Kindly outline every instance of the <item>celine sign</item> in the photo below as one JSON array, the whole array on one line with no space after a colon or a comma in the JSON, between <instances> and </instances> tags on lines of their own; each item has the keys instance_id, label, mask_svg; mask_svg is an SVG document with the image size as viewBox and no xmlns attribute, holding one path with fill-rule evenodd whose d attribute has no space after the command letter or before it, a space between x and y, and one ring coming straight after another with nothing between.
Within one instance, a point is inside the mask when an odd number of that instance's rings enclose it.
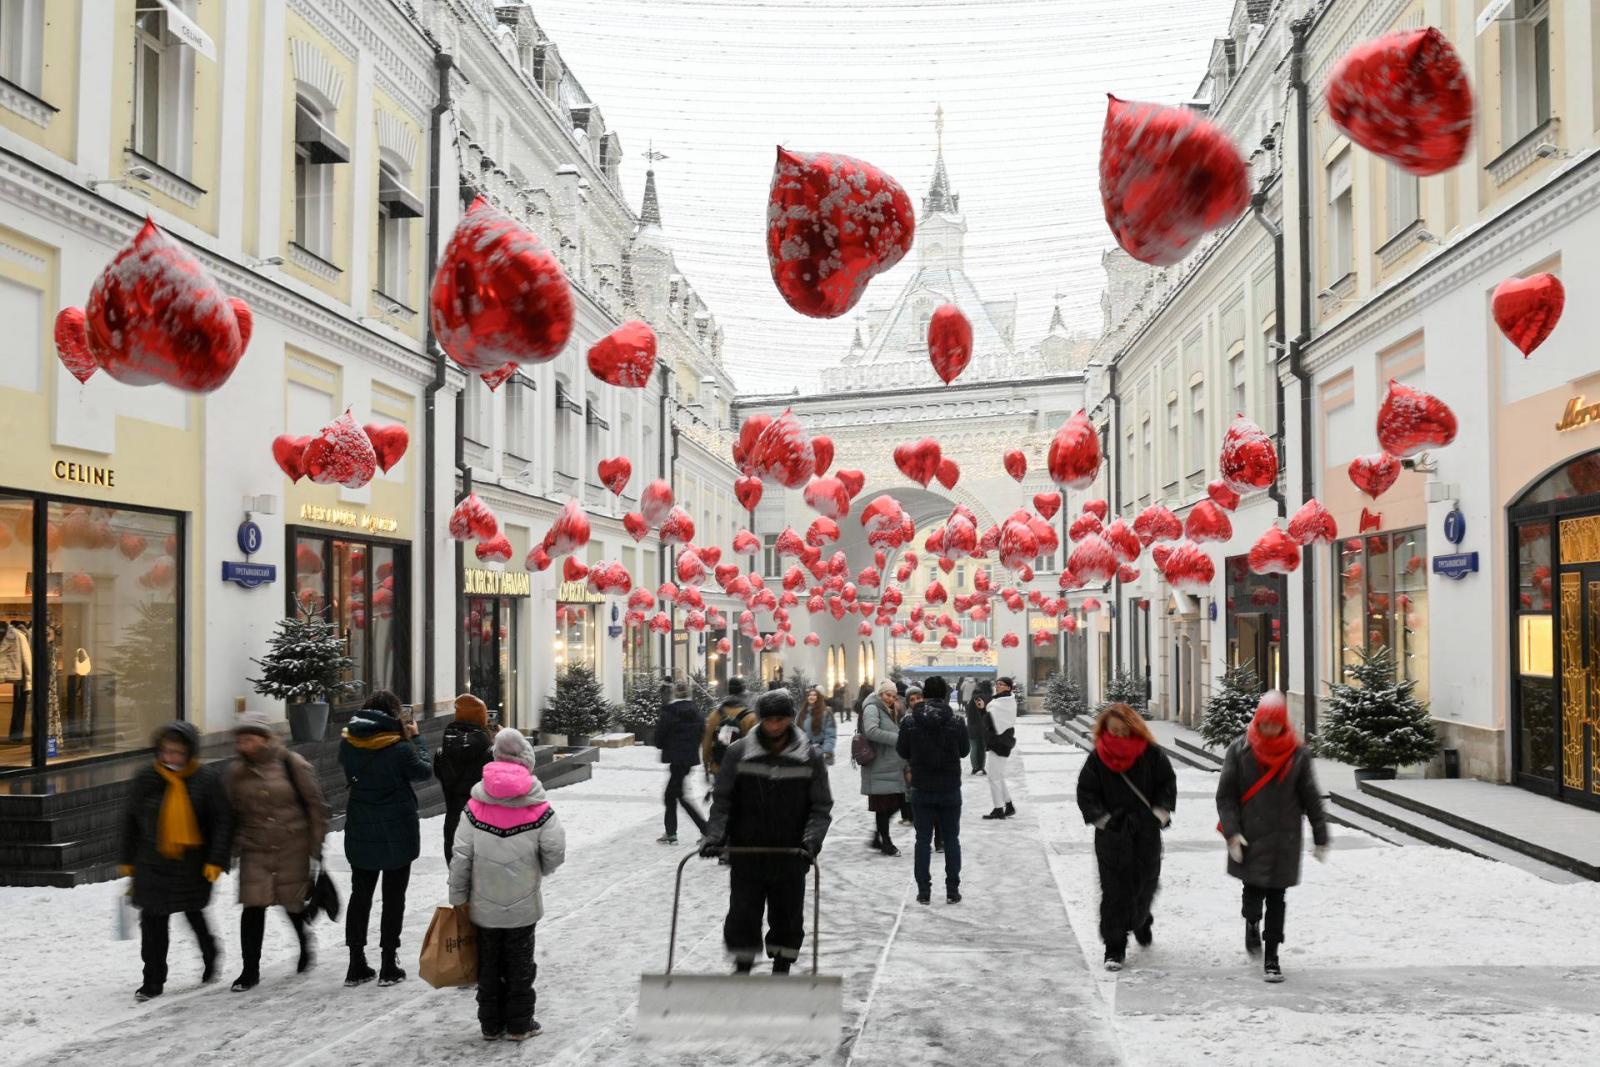
<instances>
[{"instance_id":1,"label":"celine sign","mask_svg":"<svg viewBox=\"0 0 1600 1067\"><path fill-rule=\"evenodd\" d=\"M524 572L502 572L479 568L466 568L463 573L463 592L470 596L525 597L531 595L531 574Z\"/></svg>"},{"instance_id":2,"label":"celine sign","mask_svg":"<svg viewBox=\"0 0 1600 1067\"><path fill-rule=\"evenodd\" d=\"M60 481L105 488L115 488L115 469L107 466L96 466L63 460L56 460L53 465L52 472L55 478Z\"/></svg>"},{"instance_id":3,"label":"celine sign","mask_svg":"<svg viewBox=\"0 0 1600 1067\"><path fill-rule=\"evenodd\" d=\"M303 504L298 517L305 520L375 533L392 533L398 529L398 520L392 517L374 515L347 509L310 504Z\"/></svg>"},{"instance_id":4,"label":"celine sign","mask_svg":"<svg viewBox=\"0 0 1600 1067\"><path fill-rule=\"evenodd\" d=\"M1562 418L1554 427L1559 433L1579 428L1600 421L1600 403L1585 405L1583 395L1578 395L1569 399Z\"/></svg>"}]
</instances>

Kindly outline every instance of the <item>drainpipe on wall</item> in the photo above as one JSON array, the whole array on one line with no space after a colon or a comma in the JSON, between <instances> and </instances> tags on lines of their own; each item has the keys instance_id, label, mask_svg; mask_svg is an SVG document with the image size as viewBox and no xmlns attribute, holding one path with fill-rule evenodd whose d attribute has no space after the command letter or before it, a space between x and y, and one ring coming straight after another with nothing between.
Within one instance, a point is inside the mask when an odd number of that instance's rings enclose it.
<instances>
[{"instance_id":1,"label":"drainpipe on wall","mask_svg":"<svg viewBox=\"0 0 1600 1067\"><path fill-rule=\"evenodd\" d=\"M432 599L436 585L436 530L438 518L436 505L437 395L446 384L446 357L432 329L431 316L425 316L426 329L425 346L434 366L434 376L425 390L424 421L424 460L423 579L424 631L422 697L425 717L431 717L435 706L436 640L436 618ZM432 271L438 260L440 239L439 214L442 167L440 163L443 117L450 112L450 73L454 61L448 53L436 52L434 61L437 84L437 98L430 120L430 170L426 251L428 270Z\"/></svg>"},{"instance_id":2,"label":"drainpipe on wall","mask_svg":"<svg viewBox=\"0 0 1600 1067\"><path fill-rule=\"evenodd\" d=\"M660 394L658 400L658 420L660 431L658 442L658 471L675 488L675 464L668 464L667 440L671 430L668 414L671 369L664 360L659 364L660 378ZM673 669L674 647L670 633L660 636L662 654L659 660L667 663L669 674ZM671 564L665 552L658 544L658 562L662 562L658 582L667 582L669 578ZM676 460L676 441L672 457Z\"/></svg>"},{"instance_id":3,"label":"drainpipe on wall","mask_svg":"<svg viewBox=\"0 0 1600 1067\"><path fill-rule=\"evenodd\" d=\"M1286 285L1284 274L1284 242L1282 228L1265 214L1267 198L1265 179L1260 189L1251 195L1251 215L1273 240L1274 298L1275 317L1274 340L1276 347L1275 363L1282 363L1287 353L1285 342ZM1274 386L1275 400L1275 426L1274 437L1280 459L1280 471L1288 453L1285 446L1286 432L1286 397L1281 375L1275 374ZM1279 518L1287 517L1287 502L1281 481L1275 480L1268 488L1268 495L1276 504Z\"/></svg>"},{"instance_id":4,"label":"drainpipe on wall","mask_svg":"<svg viewBox=\"0 0 1600 1067\"><path fill-rule=\"evenodd\" d=\"M1112 404L1111 437L1110 447L1107 451L1111 459L1112 475L1112 500L1107 506L1116 505L1112 510L1120 511L1122 475L1119 446L1121 438L1120 398L1117 393L1117 368L1114 361L1107 365L1107 390L1106 397ZM1116 618L1112 629L1113 641L1113 670L1120 672L1123 666L1123 644L1122 629L1126 618ZM1121 607L1121 578L1115 578L1116 593L1112 602Z\"/></svg>"},{"instance_id":5,"label":"drainpipe on wall","mask_svg":"<svg viewBox=\"0 0 1600 1067\"><path fill-rule=\"evenodd\" d=\"M468 633L466 625L464 568L465 562L465 544L460 541L454 541L454 564L455 578L454 615L456 638L455 688L456 693L466 692L466 674ZM456 432L454 442L454 467L461 480L461 489L457 503L473 492L473 473L465 458L465 440L463 430L465 417L466 391L462 390L455 397Z\"/></svg>"},{"instance_id":6,"label":"drainpipe on wall","mask_svg":"<svg viewBox=\"0 0 1600 1067\"><path fill-rule=\"evenodd\" d=\"M1298 201L1299 332L1288 349L1289 369L1298 384L1300 407L1300 475L1302 504L1312 498L1312 403L1310 377L1303 365L1303 349L1310 336L1312 308L1310 186L1309 92L1305 77L1305 50L1312 24L1308 16L1291 23L1292 43L1289 86L1295 95L1297 190ZM1302 667L1305 733L1309 735L1316 731L1316 653L1314 639L1315 607L1312 564L1308 559L1302 566Z\"/></svg>"}]
</instances>

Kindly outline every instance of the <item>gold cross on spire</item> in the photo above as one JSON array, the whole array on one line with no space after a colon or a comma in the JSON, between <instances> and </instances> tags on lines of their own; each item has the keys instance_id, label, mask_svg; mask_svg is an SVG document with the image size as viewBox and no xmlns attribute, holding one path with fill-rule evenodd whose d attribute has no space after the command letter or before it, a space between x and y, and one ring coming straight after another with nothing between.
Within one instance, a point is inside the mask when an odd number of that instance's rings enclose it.
<instances>
[{"instance_id":1,"label":"gold cross on spire","mask_svg":"<svg viewBox=\"0 0 1600 1067\"><path fill-rule=\"evenodd\" d=\"M936 106L935 121L938 152L942 154L942 139L944 128L944 112L941 103Z\"/></svg>"}]
</instances>

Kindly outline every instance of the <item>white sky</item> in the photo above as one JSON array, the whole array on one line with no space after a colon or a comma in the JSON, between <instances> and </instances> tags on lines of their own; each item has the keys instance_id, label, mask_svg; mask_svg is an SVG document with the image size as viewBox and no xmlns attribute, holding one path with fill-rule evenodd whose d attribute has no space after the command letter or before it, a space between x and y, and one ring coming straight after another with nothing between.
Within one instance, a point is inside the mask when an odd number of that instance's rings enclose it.
<instances>
[{"instance_id":1,"label":"white sky","mask_svg":"<svg viewBox=\"0 0 1600 1067\"><path fill-rule=\"evenodd\" d=\"M786 307L772 284L765 257L764 212L776 146L855 155L891 173L919 206L933 172L935 105L945 108L945 162L968 222L967 269L985 299L1019 296L1017 342L1029 346L1044 334L1057 291L1070 327L1091 335L1100 329L1101 253L1112 244L1100 206L1097 168L1106 94L1174 103L1189 99L1201 80L1212 39L1224 34L1233 0L538 0L534 14L625 147L624 186L636 211L642 195L647 146L670 157L655 166L663 218L677 263L725 330L724 360L742 391L811 390L816 368L839 362L848 348L856 312L837 320L809 320ZM873 281L857 310L893 299L915 258Z\"/></svg>"}]
</instances>

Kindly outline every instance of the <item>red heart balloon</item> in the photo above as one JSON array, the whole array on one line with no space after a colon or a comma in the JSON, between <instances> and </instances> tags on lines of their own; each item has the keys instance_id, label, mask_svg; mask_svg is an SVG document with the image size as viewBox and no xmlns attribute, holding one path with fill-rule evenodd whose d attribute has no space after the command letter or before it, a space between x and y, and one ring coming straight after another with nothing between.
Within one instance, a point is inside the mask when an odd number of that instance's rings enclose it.
<instances>
[{"instance_id":1,"label":"red heart balloon","mask_svg":"<svg viewBox=\"0 0 1600 1067\"><path fill-rule=\"evenodd\" d=\"M1437 398L1425 392L1413 389L1392 379L1377 416L1377 439L1381 447L1392 456L1403 459L1429 448L1448 446L1457 434L1457 420L1450 408Z\"/></svg>"},{"instance_id":2,"label":"red heart balloon","mask_svg":"<svg viewBox=\"0 0 1600 1067\"><path fill-rule=\"evenodd\" d=\"M771 422L756 441L752 452L748 457L754 468L753 472L764 481L777 484L790 489L802 487L812 476L815 469L815 455L808 435L797 417L790 410L786 410Z\"/></svg>"},{"instance_id":3,"label":"red heart balloon","mask_svg":"<svg viewBox=\"0 0 1600 1067\"><path fill-rule=\"evenodd\" d=\"M655 479L646 485L641 495L640 508L643 517L650 526L657 526L664 520L675 503L671 487L665 480Z\"/></svg>"},{"instance_id":4,"label":"red heart balloon","mask_svg":"<svg viewBox=\"0 0 1600 1067\"><path fill-rule=\"evenodd\" d=\"M1178 540L1183 536L1183 523L1175 514L1164 506L1159 504L1153 504L1141 511L1133 522L1132 529L1140 544L1147 547L1154 542Z\"/></svg>"},{"instance_id":5,"label":"red heart balloon","mask_svg":"<svg viewBox=\"0 0 1600 1067\"><path fill-rule=\"evenodd\" d=\"M753 459L756 444L773 420L770 415L758 414L749 417L741 424L738 436L731 448L732 456L735 464L744 475L753 475L755 471Z\"/></svg>"},{"instance_id":6,"label":"red heart balloon","mask_svg":"<svg viewBox=\"0 0 1600 1067\"><path fill-rule=\"evenodd\" d=\"M681 584L679 594L699 595L693 587L703 583L707 574L704 562L692 546L687 546L678 554L675 567L678 580Z\"/></svg>"},{"instance_id":7,"label":"red heart balloon","mask_svg":"<svg viewBox=\"0 0 1600 1067\"><path fill-rule=\"evenodd\" d=\"M495 392L503 384L517 373L519 364L513 362L509 362L493 370L483 372L479 376L491 392Z\"/></svg>"},{"instance_id":8,"label":"red heart balloon","mask_svg":"<svg viewBox=\"0 0 1600 1067\"><path fill-rule=\"evenodd\" d=\"M1544 342L1555 328L1564 309L1565 299L1564 287L1558 278L1548 273L1539 273L1526 278L1512 278L1501 282L1493 292L1492 309L1495 320L1504 335L1527 357Z\"/></svg>"},{"instance_id":9,"label":"red heart balloon","mask_svg":"<svg viewBox=\"0 0 1600 1067\"><path fill-rule=\"evenodd\" d=\"M542 572L550 566L552 561L547 551L541 546L536 546L526 555L524 565L526 570L532 572Z\"/></svg>"},{"instance_id":10,"label":"red heart balloon","mask_svg":"<svg viewBox=\"0 0 1600 1067\"><path fill-rule=\"evenodd\" d=\"M1115 575L1120 563L1115 550L1107 540L1098 534L1090 534L1079 541L1069 557L1068 568L1077 576L1087 583L1102 583L1109 580Z\"/></svg>"},{"instance_id":11,"label":"red heart balloon","mask_svg":"<svg viewBox=\"0 0 1600 1067\"><path fill-rule=\"evenodd\" d=\"M451 538L459 541L474 540L490 540L499 533L499 523L491 510L472 492L463 498L452 511L448 521L448 531Z\"/></svg>"},{"instance_id":12,"label":"red heart balloon","mask_svg":"<svg viewBox=\"0 0 1600 1067\"><path fill-rule=\"evenodd\" d=\"M311 440L311 436L297 436L284 434L274 438L271 448L274 460L287 477L293 482L297 482L306 475L304 455L307 446Z\"/></svg>"},{"instance_id":13,"label":"red heart balloon","mask_svg":"<svg viewBox=\"0 0 1600 1067\"><path fill-rule=\"evenodd\" d=\"M850 495L838 477L827 476L813 479L807 484L803 494L806 504L830 520L838 519L846 516L850 509Z\"/></svg>"},{"instance_id":14,"label":"red heart balloon","mask_svg":"<svg viewBox=\"0 0 1600 1067\"><path fill-rule=\"evenodd\" d=\"M720 561L722 552L721 547L711 546L701 546L698 551L702 559L708 567L716 567Z\"/></svg>"},{"instance_id":15,"label":"red heart balloon","mask_svg":"<svg viewBox=\"0 0 1600 1067\"><path fill-rule=\"evenodd\" d=\"M1183 541L1174 546L1162 570L1169 583L1177 590L1196 596L1209 594L1215 577L1215 566L1198 545L1191 541Z\"/></svg>"},{"instance_id":16,"label":"red heart balloon","mask_svg":"<svg viewBox=\"0 0 1600 1067\"><path fill-rule=\"evenodd\" d=\"M1019 570L1040 554L1038 542L1030 524L1026 520L1009 519L1001 525L997 554L1001 565L1008 570Z\"/></svg>"},{"instance_id":17,"label":"red heart balloon","mask_svg":"<svg viewBox=\"0 0 1600 1067\"><path fill-rule=\"evenodd\" d=\"M1301 551L1297 543L1278 526L1274 525L1266 530L1251 547L1247 555L1248 569L1258 575L1291 573L1299 567Z\"/></svg>"},{"instance_id":18,"label":"red heart balloon","mask_svg":"<svg viewBox=\"0 0 1600 1067\"><path fill-rule=\"evenodd\" d=\"M591 538L591 523L576 499L569 499L563 506L545 537L544 544L552 557L568 555L588 545Z\"/></svg>"},{"instance_id":19,"label":"red heart balloon","mask_svg":"<svg viewBox=\"0 0 1600 1067\"><path fill-rule=\"evenodd\" d=\"M1348 477L1357 488L1374 500L1390 488L1398 477L1402 468L1397 458L1385 452L1356 457L1348 466Z\"/></svg>"},{"instance_id":20,"label":"red heart balloon","mask_svg":"<svg viewBox=\"0 0 1600 1067\"><path fill-rule=\"evenodd\" d=\"M1090 535L1098 535L1103 533L1104 527L1100 517L1087 511L1070 524L1068 533L1070 541L1077 542Z\"/></svg>"},{"instance_id":21,"label":"red heart balloon","mask_svg":"<svg viewBox=\"0 0 1600 1067\"><path fill-rule=\"evenodd\" d=\"M54 334L58 357L62 363L81 384L85 382L98 370L98 364L87 346L85 311L79 307L66 307L57 315Z\"/></svg>"},{"instance_id":22,"label":"red heart balloon","mask_svg":"<svg viewBox=\"0 0 1600 1067\"><path fill-rule=\"evenodd\" d=\"M1162 543L1151 545L1150 552L1151 559L1158 569L1165 573L1166 565L1175 549L1174 545Z\"/></svg>"},{"instance_id":23,"label":"red heart balloon","mask_svg":"<svg viewBox=\"0 0 1600 1067\"><path fill-rule=\"evenodd\" d=\"M590 347L587 356L589 371L598 379L610 385L629 388L643 388L648 384L656 364L657 338L653 329L642 321L635 319L624 323Z\"/></svg>"},{"instance_id":24,"label":"red heart balloon","mask_svg":"<svg viewBox=\"0 0 1600 1067\"><path fill-rule=\"evenodd\" d=\"M1051 479L1059 488L1073 490L1086 489L1092 484L1099 471L1101 460L1099 435L1088 419L1084 411L1080 410L1064 422L1053 438L1047 454L1047 466Z\"/></svg>"},{"instance_id":25,"label":"red heart balloon","mask_svg":"<svg viewBox=\"0 0 1600 1067\"><path fill-rule=\"evenodd\" d=\"M1097 517L1100 521L1104 522L1108 514L1108 505L1105 499L1091 499L1084 502L1082 508L1083 514L1091 514Z\"/></svg>"},{"instance_id":26,"label":"red heart balloon","mask_svg":"<svg viewBox=\"0 0 1600 1067\"><path fill-rule=\"evenodd\" d=\"M1005 648L1017 648L1020 643L1019 636L1013 632L1005 632L1001 638L1001 646Z\"/></svg>"},{"instance_id":27,"label":"red heart balloon","mask_svg":"<svg viewBox=\"0 0 1600 1067\"><path fill-rule=\"evenodd\" d=\"M673 506L660 525L659 535L663 543L671 545L688 543L694 539L695 525L688 513L680 507Z\"/></svg>"},{"instance_id":28,"label":"red heart balloon","mask_svg":"<svg viewBox=\"0 0 1600 1067\"><path fill-rule=\"evenodd\" d=\"M1390 34L1357 44L1336 63L1327 84L1326 99L1331 121L1354 142L1412 174L1423 177L1437 174L1456 166L1464 156L1473 130L1473 97L1467 75L1454 48L1439 30L1430 27Z\"/></svg>"},{"instance_id":29,"label":"red heart balloon","mask_svg":"<svg viewBox=\"0 0 1600 1067\"><path fill-rule=\"evenodd\" d=\"M837 472L836 476L845 489L848 495L852 499L860 493L865 481L864 473L858 470L850 470L842 469Z\"/></svg>"},{"instance_id":30,"label":"red heart balloon","mask_svg":"<svg viewBox=\"0 0 1600 1067\"><path fill-rule=\"evenodd\" d=\"M1236 510L1240 502L1240 495L1219 478L1208 483L1207 488L1208 497L1219 507L1230 512Z\"/></svg>"},{"instance_id":31,"label":"red heart balloon","mask_svg":"<svg viewBox=\"0 0 1600 1067\"><path fill-rule=\"evenodd\" d=\"M502 533L489 540L481 542L475 546L475 555L481 562L507 562L513 554L513 549L507 537Z\"/></svg>"},{"instance_id":32,"label":"red heart balloon","mask_svg":"<svg viewBox=\"0 0 1600 1067\"><path fill-rule=\"evenodd\" d=\"M805 536L805 540L807 544L818 547L836 542L840 535L840 530L836 522L829 518L820 517L811 523Z\"/></svg>"},{"instance_id":33,"label":"red heart balloon","mask_svg":"<svg viewBox=\"0 0 1600 1067\"><path fill-rule=\"evenodd\" d=\"M1020 450L1008 450L1003 457L1003 464L1006 471L1014 480L1020 483L1025 477L1027 470L1027 458L1024 452Z\"/></svg>"},{"instance_id":34,"label":"red heart balloon","mask_svg":"<svg viewBox=\"0 0 1600 1067\"><path fill-rule=\"evenodd\" d=\"M569 555L563 562L562 570L563 580L569 582L583 581L588 575L590 568L583 562Z\"/></svg>"},{"instance_id":35,"label":"red heart balloon","mask_svg":"<svg viewBox=\"0 0 1600 1067\"><path fill-rule=\"evenodd\" d=\"M637 542L642 541L649 531L649 525L641 514L637 512L628 512L623 517L623 526L627 533Z\"/></svg>"},{"instance_id":36,"label":"red heart balloon","mask_svg":"<svg viewBox=\"0 0 1600 1067\"><path fill-rule=\"evenodd\" d=\"M1058 492L1042 492L1034 495L1033 500L1034 508L1043 519L1048 520L1054 517L1061 505L1062 495Z\"/></svg>"},{"instance_id":37,"label":"red heart balloon","mask_svg":"<svg viewBox=\"0 0 1600 1067\"><path fill-rule=\"evenodd\" d=\"M1106 527L1103 537L1113 548L1121 562L1130 563L1137 560L1143 547L1137 536L1120 517Z\"/></svg>"},{"instance_id":38,"label":"red heart balloon","mask_svg":"<svg viewBox=\"0 0 1600 1067\"><path fill-rule=\"evenodd\" d=\"M379 425L375 424L365 424L362 429L372 443L378 467L386 473L394 467L404 455L409 445L409 435L406 427L400 424Z\"/></svg>"},{"instance_id":39,"label":"red heart balloon","mask_svg":"<svg viewBox=\"0 0 1600 1067\"><path fill-rule=\"evenodd\" d=\"M558 260L531 234L480 196L462 217L445 248L436 272L431 294L431 318L435 334L447 354L463 368L478 373L502 369L506 363L535 364L549 361L561 353L571 334L575 310L570 287Z\"/></svg>"},{"instance_id":40,"label":"red heart balloon","mask_svg":"<svg viewBox=\"0 0 1600 1067\"><path fill-rule=\"evenodd\" d=\"M1236 147L1221 129L1203 119L1192 108L1123 101L1109 95L1100 162L1100 188L1106 219L1118 244L1136 260L1161 267L1180 262L1202 235L1238 219L1250 204L1248 170Z\"/></svg>"},{"instance_id":41,"label":"red heart balloon","mask_svg":"<svg viewBox=\"0 0 1600 1067\"><path fill-rule=\"evenodd\" d=\"M143 536L132 533L123 533L118 540L118 549L127 560L131 561L136 559L143 554L147 547L147 541Z\"/></svg>"},{"instance_id":42,"label":"red heart balloon","mask_svg":"<svg viewBox=\"0 0 1600 1067\"><path fill-rule=\"evenodd\" d=\"M927 341L930 361L936 373L946 385L955 380L967 366L972 358L973 334L971 324L959 308L952 304L943 304L934 310L928 324Z\"/></svg>"},{"instance_id":43,"label":"red heart balloon","mask_svg":"<svg viewBox=\"0 0 1600 1067\"><path fill-rule=\"evenodd\" d=\"M742 555L749 555L759 552L761 548L761 540L748 530L737 531L732 543L732 549L735 554Z\"/></svg>"},{"instance_id":44,"label":"red heart balloon","mask_svg":"<svg viewBox=\"0 0 1600 1067\"><path fill-rule=\"evenodd\" d=\"M631 478L632 468L631 462L627 457L619 456L613 458L600 460L597 466L597 474L601 483L615 495L620 496Z\"/></svg>"},{"instance_id":45,"label":"red heart balloon","mask_svg":"<svg viewBox=\"0 0 1600 1067\"><path fill-rule=\"evenodd\" d=\"M763 495L764 485L760 478L753 475L736 479L734 486L734 493L740 504L747 511L753 511L759 503Z\"/></svg>"},{"instance_id":46,"label":"red heart balloon","mask_svg":"<svg viewBox=\"0 0 1600 1067\"><path fill-rule=\"evenodd\" d=\"M302 461L307 477L319 484L338 484L350 488L359 488L368 484L376 472L377 456L371 440L348 411L328 424L306 444Z\"/></svg>"},{"instance_id":47,"label":"red heart balloon","mask_svg":"<svg viewBox=\"0 0 1600 1067\"><path fill-rule=\"evenodd\" d=\"M1240 413L1225 433L1221 450L1219 467L1222 481L1233 491L1240 494L1268 487L1276 480L1279 459L1272 439L1255 423Z\"/></svg>"},{"instance_id":48,"label":"red heart balloon","mask_svg":"<svg viewBox=\"0 0 1600 1067\"><path fill-rule=\"evenodd\" d=\"M1337 539L1337 524L1328 509L1314 498L1305 503L1290 519L1287 526L1287 535L1291 541L1301 546L1319 543L1333 544Z\"/></svg>"},{"instance_id":49,"label":"red heart balloon","mask_svg":"<svg viewBox=\"0 0 1600 1067\"><path fill-rule=\"evenodd\" d=\"M940 447L937 441L931 438L925 438L918 442L901 444L894 449L893 458L898 469L908 478L926 487L937 474L942 456Z\"/></svg>"},{"instance_id":50,"label":"red heart balloon","mask_svg":"<svg viewBox=\"0 0 1600 1067\"><path fill-rule=\"evenodd\" d=\"M1224 542L1232 538L1232 528L1226 512L1210 499L1198 503L1190 512L1185 522L1185 533L1190 540L1196 542Z\"/></svg>"},{"instance_id":51,"label":"red heart balloon","mask_svg":"<svg viewBox=\"0 0 1600 1067\"><path fill-rule=\"evenodd\" d=\"M833 462L835 451L834 443L830 437L822 435L816 435L811 438L811 442L814 456L814 474L819 477L825 474Z\"/></svg>"},{"instance_id":52,"label":"red heart balloon","mask_svg":"<svg viewBox=\"0 0 1600 1067\"><path fill-rule=\"evenodd\" d=\"M767 251L772 278L787 304L801 314L818 318L835 318L848 312L861 299L871 278L894 267L911 248L915 227L912 200L896 181L868 163L843 155L791 153L779 146L771 185L767 216Z\"/></svg>"},{"instance_id":53,"label":"red heart balloon","mask_svg":"<svg viewBox=\"0 0 1600 1067\"><path fill-rule=\"evenodd\" d=\"M937 480L947 489L953 489L959 480L960 476L960 470L956 462L948 457L940 459L936 472Z\"/></svg>"}]
</instances>

